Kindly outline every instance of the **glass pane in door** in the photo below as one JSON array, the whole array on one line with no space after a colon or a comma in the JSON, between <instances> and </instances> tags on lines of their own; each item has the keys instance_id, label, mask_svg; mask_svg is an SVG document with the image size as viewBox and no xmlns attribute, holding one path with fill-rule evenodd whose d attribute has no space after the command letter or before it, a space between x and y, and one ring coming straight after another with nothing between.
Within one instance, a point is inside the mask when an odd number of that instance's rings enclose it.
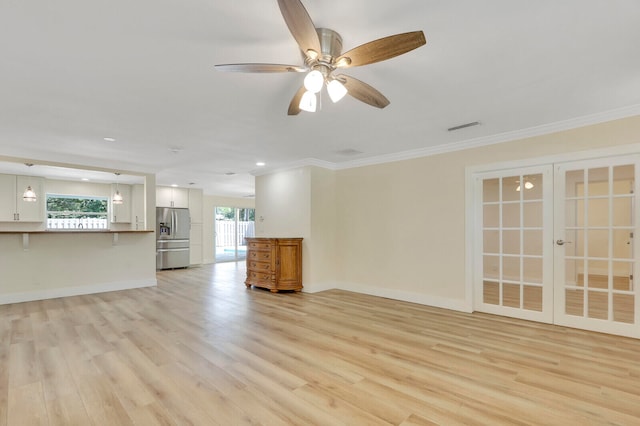
<instances>
[{"instance_id":1,"label":"glass pane in door","mask_svg":"<svg viewBox=\"0 0 640 426\"><path fill-rule=\"evenodd\" d=\"M236 257L235 248L237 243L235 218L236 210L234 207L215 207L215 256L216 262L235 261Z\"/></svg>"},{"instance_id":2,"label":"glass pane in door","mask_svg":"<svg viewBox=\"0 0 640 426\"><path fill-rule=\"evenodd\" d=\"M238 208L237 233L238 233L237 240L238 241L237 254L237 259L246 259L247 245L245 237L255 237L255 209L251 208Z\"/></svg>"}]
</instances>

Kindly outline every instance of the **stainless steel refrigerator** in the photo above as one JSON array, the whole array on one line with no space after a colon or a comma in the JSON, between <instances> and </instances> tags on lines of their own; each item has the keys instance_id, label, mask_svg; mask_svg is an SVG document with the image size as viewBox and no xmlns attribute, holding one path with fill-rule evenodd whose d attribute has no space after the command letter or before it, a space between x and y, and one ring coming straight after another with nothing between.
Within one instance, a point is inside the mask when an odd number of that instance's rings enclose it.
<instances>
[{"instance_id":1,"label":"stainless steel refrigerator","mask_svg":"<svg viewBox=\"0 0 640 426\"><path fill-rule=\"evenodd\" d=\"M168 269L189 267L190 262L189 244L190 232L190 216L188 208L172 208L158 207L156 213L157 259L156 263L157 269Z\"/></svg>"}]
</instances>

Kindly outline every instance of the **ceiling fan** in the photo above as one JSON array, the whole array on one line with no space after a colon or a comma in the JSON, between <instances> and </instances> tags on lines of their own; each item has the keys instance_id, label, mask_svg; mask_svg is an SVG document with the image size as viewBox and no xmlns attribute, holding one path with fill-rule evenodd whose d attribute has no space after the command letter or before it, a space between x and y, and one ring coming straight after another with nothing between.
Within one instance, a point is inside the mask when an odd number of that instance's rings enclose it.
<instances>
[{"instance_id":1,"label":"ceiling fan","mask_svg":"<svg viewBox=\"0 0 640 426\"><path fill-rule=\"evenodd\" d=\"M303 86L296 92L289 106L288 115L297 115L302 110L314 113L318 104L316 94L326 85L329 95L333 102L337 102L347 94L365 103L378 108L384 108L391 102L376 89L358 79L342 74L333 74L339 69L365 65L386 60L408 52L427 43L423 31L416 31L388 36L359 46L342 54L342 38L337 32L330 29L316 27L300 0L278 0L280 10L291 33L301 49L304 60L304 65L294 65L251 63L214 65L217 70L231 72L271 73L280 72L307 72Z\"/></svg>"}]
</instances>

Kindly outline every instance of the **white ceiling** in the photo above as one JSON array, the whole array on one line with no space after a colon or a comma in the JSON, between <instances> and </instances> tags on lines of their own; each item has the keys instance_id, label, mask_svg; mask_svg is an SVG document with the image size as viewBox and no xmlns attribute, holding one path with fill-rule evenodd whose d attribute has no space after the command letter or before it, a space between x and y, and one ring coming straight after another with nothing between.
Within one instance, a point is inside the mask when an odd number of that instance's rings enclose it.
<instances>
[{"instance_id":1,"label":"white ceiling","mask_svg":"<svg viewBox=\"0 0 640 426\"><path fill-rule=\"evenodd\" d=\"M426 149L621 109L632 112L640 103L640 0L393 0L302 0L317 27L336 29L343 37L344 51L374 39L407 31L424 30L428 44L403 56L346 72L378 88L392 103L382 111L348 97L336 105L325 101L321 112L287 116L288 103L301 84L304 74L257 74L223 73L212 69L214 64L244 62L301 64L301 55L282 18L276 0L211 1L195 0L29 0L0 1L0 155L158 174L157 183L201 186L207 194L245 196L252 193L256 161L266 161L268 169L280 168L312 159L336 165L406 151ZM482 125L452 132L446 128L478 120ZM344 155L343 150L356 150L362 154ZM115 142L103 141L104 136L116 138Z\"/></svg>"}]
</instances>

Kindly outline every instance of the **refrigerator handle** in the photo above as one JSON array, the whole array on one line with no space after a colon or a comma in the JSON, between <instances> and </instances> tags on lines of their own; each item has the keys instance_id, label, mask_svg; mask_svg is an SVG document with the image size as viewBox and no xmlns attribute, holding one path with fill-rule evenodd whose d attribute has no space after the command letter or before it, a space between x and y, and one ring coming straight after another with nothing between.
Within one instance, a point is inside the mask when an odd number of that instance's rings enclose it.
<instances>
[{"instance_id":1,"label":"refrigerator handle","mask_svg":"<svg viewBox=\"0 0 640 426\"><path fill-rule=\"evenodd\" d=\"M178 236L177 221L177 215L175 211L176 210L171 210L172 229L174 230L174 234L173 232L174 237L174 239L177 234Z\"/></svg>"}]
</instances>

